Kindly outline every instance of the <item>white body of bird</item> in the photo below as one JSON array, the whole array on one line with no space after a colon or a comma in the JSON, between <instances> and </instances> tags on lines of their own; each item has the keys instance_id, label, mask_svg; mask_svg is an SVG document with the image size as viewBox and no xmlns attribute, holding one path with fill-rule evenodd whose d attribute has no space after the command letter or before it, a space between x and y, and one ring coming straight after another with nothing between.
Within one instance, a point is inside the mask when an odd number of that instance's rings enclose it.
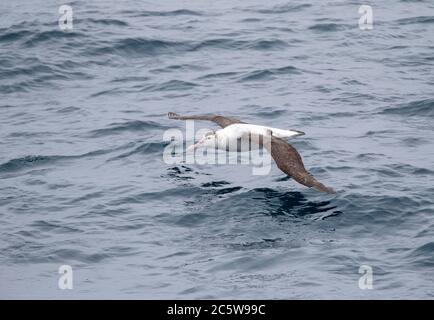
<instances>
[{"instance_id":1,"label":"white body of bird","mask_svg":"<svg viewBox=\"0 0 434 320\"><path fill-rule=\"evenodd\" d=\"M214 148L231 152L239 152L248 151L260 148L258 141L258 136L263 136L263 139L271 139L271 135L272 135L278 138L289 138L305 134L303 132L295 130L287 130L264 126L247 124L232 124L222 129L218 130L213 134L209 134L205 136L197 143L189 147L189 150L199 148L197 147Z\"/></svg>"}]
</instances>

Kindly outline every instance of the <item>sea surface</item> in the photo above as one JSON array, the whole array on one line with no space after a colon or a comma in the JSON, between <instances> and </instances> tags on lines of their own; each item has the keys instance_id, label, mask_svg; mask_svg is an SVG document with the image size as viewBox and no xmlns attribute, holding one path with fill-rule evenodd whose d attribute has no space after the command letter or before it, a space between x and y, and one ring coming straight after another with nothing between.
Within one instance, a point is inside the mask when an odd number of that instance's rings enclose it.
<instances>
[{"instance_id":1,"label":"sea surface","mask_svg":"<svg viewBox=\"0 0 434 320\"><path fill-rule=\"evenodd\" d=\"M200 298L233 299L335 299L434 298L434 1L243 1L239 0L99 1L41 1L0 1L0 299L18 298L81 299L105 298L136 299ZM289 141L302 154L306 167L319 180L337 191L336 195L321 193L303 186L286 177L274 164L268 175L252 175L252 165L221 165L186 163L167 164L162 157L168 144L162 137L170 129L186 130L186 122L167 119L169 110L183 114L219 113L252 123L301 130L307 134ZM59 7L65 3L73 9L73 30L62 31L58 25ZM372 31L359 29L359 5L372 5L374 22ZM73 289L59 289L59 266L72 267ZM195 122L195 128L217 128L213 123ZM372 274L372 289L367 285Z\"/></svg>"}]
</instances>

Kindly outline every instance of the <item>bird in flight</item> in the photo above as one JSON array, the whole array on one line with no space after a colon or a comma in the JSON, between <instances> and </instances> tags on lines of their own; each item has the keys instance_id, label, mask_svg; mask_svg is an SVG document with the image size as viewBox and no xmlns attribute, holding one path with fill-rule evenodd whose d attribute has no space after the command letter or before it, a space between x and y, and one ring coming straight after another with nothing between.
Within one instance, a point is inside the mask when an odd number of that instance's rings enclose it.
<instances>
[{"instance_id":1,"label":"bird in flight","mask_svg":"<svg viewBox=\"0 0 434 320\"><path fill-rule=\"evenodd\" d=\"M195 149L199 147L203 147L207 148L211 147L228 151L239 151L239 144L235 143L239 139L248 137L249 141L254 141L254 143L248 143L249 150L263 146L271 154L279 169L299 183L322 192L331 193L336 193L333 189L324 185L318 181L306 171L301 157L297 150L283 139L303 135L303 132L295 130L286 130L257 125L248 124L237 119L225 117L220 115L198 115L182 116L170 111L168 114L169 119L184 120L205 120L214 122L223 128L212 133L206 135L195 144L190 147L190 149Z\"/></svg>"}]
</instances>

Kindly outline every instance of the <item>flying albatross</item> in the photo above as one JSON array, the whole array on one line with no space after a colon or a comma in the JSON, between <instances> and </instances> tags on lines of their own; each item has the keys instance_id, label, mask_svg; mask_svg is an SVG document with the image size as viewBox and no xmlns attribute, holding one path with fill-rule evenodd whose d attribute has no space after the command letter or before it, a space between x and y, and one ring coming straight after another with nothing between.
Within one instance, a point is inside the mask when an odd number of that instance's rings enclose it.
<instances>
[{"instance_id":1,"label":"flying albatross","mask_svg":"<svg viewBox=\"0 0 434 320\"><path fill-rule=\"evenodd\" d=\"M205 136L190 148L195 149L199 147L215 147L229 151L227 144L219 143L222 141L233 141L246 136L255 137L258 145L263 145L271 155L275 161L279 169L299 183L308 187L314 188L320 192L335 193L333 189L325 186L308 173L305 168L301 157L296 149L283 139L296 136L304 135L303 132L295 130L284 130L270 127L248 124L237 119L216 115L201 115L181 116L170 111L167 116L171 119L184 120L205 120L214 122L223 128ZM268 138L269 143L265 143L267 136L272 138Z\"/></svg>"}]
</instances>

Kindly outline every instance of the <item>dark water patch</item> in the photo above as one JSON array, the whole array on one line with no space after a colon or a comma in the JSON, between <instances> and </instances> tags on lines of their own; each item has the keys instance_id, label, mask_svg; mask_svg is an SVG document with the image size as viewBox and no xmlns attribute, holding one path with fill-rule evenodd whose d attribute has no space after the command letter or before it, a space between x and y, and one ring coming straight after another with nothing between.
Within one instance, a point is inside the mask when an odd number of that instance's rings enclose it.
<instances>
[{"instance_id":1,"label":"dark water patch","mask_svg":"<svg viewBox=\"0 0 434 320\"><path fill-rule=\"evenodd\" d=\"M110 80L111 83L115 83L136 82L145 82L149 80L151 78L144 76L127 76L125 77L118 77L112 80Z\"/></svg>"},{"instance_id":2,"label":"dark water patch","mask_svg":"<svg viewBox=\"0 0 434 320\"><path fill-rule=\"evenodd\" d=\"M19 76L26 75L30 76L43 75L50 75L56 73L56 70L52 67L46 64L39 63L41 64L39 64L28 67L18 67L16 66L11 69L6 69L0 70L0 77L3 78L8 78L8 79Z\"/></svg>"},{"instance_id":3,"label":"dark water patch","mask_svg":"<svg viewBox=\"0 0 434 320\"><path fill-rule=\"evenodd\" d=\"M288 111L284 109L282 109L270 108L270 110L266 110L255 112L255 115L262 118L267 118L272 119L281 117L285 115Z\"/></svg>"},{"instance_id":4,"label":"dark water patch","mask_svg":"<svg viewBox=\"0 0 434 320\"><path fill-rule=\"evenodd\" d=\"M426 267L434 267L434 242L429 242L413 250L408 256L411 260L412 264L415 264L419 266Z\"/></svg>"},{"instance_id":5,"label":"dark water patch","mask_svg":"<svg viewBox=\"0 0 434 320\"><path fill-rule=\"evenodd\" d=\"M147 142L141 144L132 150L121 154L110 159L106 161L112 161L121 159L129 157L135 155L146 154L161 153L163 152L165 147L170 143L167 142Z\"/></svg>"},{"instance_id":6,"label":"dark water patch","mask_svg":"<svg viewBox=\"0 0 434 320\"><path fill-rule=\"evenodd\" d=\"M191 51L198 51L204 49L226 49L231 50L236 49L240 49L252 43L249 41L240 40L236 40L229 38L218 38L216 39L208 39L198 42L192 46Z\"/></svg>"},{"instance_id":7,"label":"dark water patch","mask_svg":"<svg viewBox=\"0 0 434 320\"><path fill-rule=\"evenodd\" d=\"M158 39L136 38L128 38L119 40L109 45L103 45L89 51L89 55L100 55L113 54L125 56L153 56L167 54L179 54L187 52L196 52L202 50L213 50L217 49L232 50L238 49L241 50L278 50L287 47L288 43L282 40L278 39L236 40L232 38L225 38L207 39L200 41L185 40L181 41L162 40Z\"/></svg>"},{"instance_id":8,"label":"dark water patch","mask_svg":"<svg viewBox=\"0 0 434 320\"><path fill-rule=\"evenodd\" d=\"M0 77L10 79L18 78L23 80L11 84L1 85L0 88L0 92L7 94L19 92L29 92L33 90L50 86L55 87L59 85L58 80L83 80L90 79L91 76L83 72L74 71L60 68L54 65L40 64L28 67L16 67L9 69L0 70Z\"/></svg>"},{"instance_id":9,"label":"dark water patch","mask_svg":"<svg viewBox=\"0 0 434 320\"><path fill-rule=\"evenodd\" d=\"M74 19L74 23L80 24L81 23L85 22L89 22L93 24L100 24L106 26L118 26L125 27L130 25L126 22L118 19L106 19L108 18L100 19L89 18L87 19Z\"/></svg>"},{"instance_id":10,"label":"dark water patch","mask_svg":"<svg viewBox=\"0 0 434 320\"><path fill-rule=\"evenodd\" d=\"M312 30L320 32L333 32L340 31L344 30L348 28L346 25L334 23L317 23L319 24L315 24L309 27L310 30Z\"/></svg>"},{"instance_id":11,"label":"dark water patch","mask_svg":"<svg viewBox=\"0 0 434 320\"><path fill-rule=\"evenodd\" d=\"M125 132L145 131L152 130L160 129L162 130L171 128L170 127L162 125L156 122L152 121L148 121L132 120L134 121L129 121L122 123L111 123L108 127L100 129L92 130L89 134L89 136L94 138L98 137L121 134Z\"/></svg>"},{"instance_id":12,"label":"dark water patch","mask_svg":"<svg viewBox=\"0 0 434 320\"><path fill-rule=\"evenodd\" d=\"M64 234L62 233L80 232L81 230L69 226L65 224L61 224L56 222L50 222L43 220L37 220L30 225L30 227L35 228L41 232L57 233Z\"/></svg>"},{"instance_id":13,"label":"dark water patch","mask_svg":"<svg viewBox=\"0 0 434 320\"><path fill-rule=\"evenodd\" d=\"M179 10L165 11L143 11L136 15L136 16L147 17L154 17L152 16L159 17L164 17L185 16L202 16L203 14L202 12L185 9L177 9Z\"/></svg>"},{"instance_id":14,"label":"dark water patch","mask_svg":"<svg viewBox=\"0 0 434 320\"><path fill-rule=\"evenodd\" d=\"M91 192L83 196L80 196L66 202L63 204L69 205L73 205L85 202L87 202L90 200L92 200L104 197L106 194L106 192L99 191L97 192Z\"/></svg>"},{"instance_id":15,"label":"dark water patch","mask_svg":"<svg viewBox=\"0 0 434 320\"><path fill-rule=\"evenodd\" d=\"M351 224L358 223L358 221L363 221L367 224L373 224L379 227L383 226L385 224L391 227L404 222L406 218L406 215L413 215L420 210L421 203L419 199L414 198L409 195L402 196L394 195L395 196L387 195L381 190L382 194L368 195L363 195L352 191L342 195L336 202L339 209L345 212L345 216L348 220L342 222Z\"/></svg>"},{"instance_id":16,"label":"dark water patch","mask_svg":"<svg viewBox=\"0 0 434 320\"><path fill-rule=\"evenodd\" d=\"M10 109L15 107L16 106L10 105L0 105L0 109Z\"/></svg>"},{"instance_id":17,"label":"dark water patch","mask_svg":"<svg viewBox=\"0 0 434 320\"><path fill-rule=\"evenodd\" d=\"M212 73L202 76L197 79L201 80L212 79L227 78L231 78L236 76L240 73L236 72L220 72L218 73Z\"/></svg>"},{"instance_id":18,"label":"dark water patch","mask_svg":"<svg viewBox=\"0 0 434 320\"><path fill-rule=\"evenodd\" d=\"M151 69L150 72L155 73L170 73L176 71L183 71L187 72L192 70L195 71L199 71L204 69L205 68L198 65L188 64L172 64L165 67L155 69Z\"/></svg>"},{"instance_id":19,"label":"dark water patch","mask_svg":"<svg viewBox=\"0 0 434 320\"><path fill-rule=\"evenodd\" d=\"M81 109L81 108L73 106L68 106L70 107L66 107L56 110L57 113L62 114L69 114L77 112L82 110Z\"/></svg>"},{"instance_id":20,"label":"dark water patch","mask_svg":"<svg viewBox=\"0 0 434 320\"><path fill-rule=\"evenodd\" d=\"M279 14L299 11L308 8L312 6L311 4L296 4L286 3L288 4L280 5L276 5L271 8L252 10L258 13L265 14Z\"/></svg>"},{"instance_id":21,"label":"dark water patch","mask_svg":"<svg viewBox=\"0 0 434 320\"><path fill-rule=\"evenodd\" d=\"M284 176L280 178L278 178L274 181L279 182L283 182L290 181L291 179L291 177L289 176Z\"/></svg>"},{"instance_id":22,"label":"dark water patch","mask_svg":"<svg viewBox=\"0 0 434 320\"><path fill-rule=\"evenodd\" d=\"M310 201L300 192L287 190L281 191L269 188L257 188L244 192L235 194L226 199L224 203L220 202L218 204L230 212L233 210L229 207L235 208L243 208L248 211L258 212L262 214L268 214L272 216L288 216L301 217L331 211L335 211L336 206L332 205L330 201ZM228 204L229 208L225 205Z\"/></svg>"},{"instance_id":23,"label":"dark water patch","mask_svg":"<svg viewBox=\"0 0 434 320\"><path fill-rule=\"evenodd\" d=\"M159 191L143 192L131 195L121 197L110 201L108 205L112 206L136 204L141 204L145 203L149 201L165 201L164 199L174 200L175 199L189 199L193 197L198 197L208 193L206 190L198 187L187 185L182 186L184 187L177 187L169 189Z\"/></svg>"},{"instance_id":24,"label":"dark water patch","mask_svg":"<svg viewBox=\"0 0 434 320\"><path fill-rule=\"evenodd\" d=\"M45 131L37 132L25 131L23 132L13 132L8 135L8 137L13 138L26 138L37 137L48 136L52 134L52 132L43 132Z\"/></svg>"},{"instance_id":25,"label":"dark water patch","mask_svg":"<svg viewBox=\"0 0 434 320\"><path fill-rule=\"evenodd\" d=\"M271 40L258 40L248 44L244 47L247 49L262 50L279 49L282 49L286 47L288 47L288 43L284 41L277 39L273 39Z\"/></svg>"},{"instance_id":26,"label":"dark water patch","mask_svg":"<svg viewBox=\"0 0 434 320\"><path fill-rule=\"evenodd\" d=\"M416 147L425 144L429 143L430 142L423 138L407 137L409 138L405 138L402 140L405 145L409 147Z\"/></svg>"},{"instance_id":27,"label":"dark water patch","mask_svg":"<svg viewBox=\"0 0 434 320\"><path fill-rule=\"evenodd\" d=\"M422 168L414 166L407 164L390 164L389 166L391 169L404 174L415 175L420 175L424 176L429 175L433 175L434 171L426 168Z\"/></svg>"},{"instance_id":28,"label":"dark water patch","mask_svg":"<svg viewBox=\"0 0 434 320\"><path fill-rule=\"evenodd\" d=\"M177 252L166 255L166 254L158 257L155 259L159 260L162 260L174 257L182 257L187 256L192 254L192 252L186 251L179 251L181 252Z\"/></svg>"},{"instance_id":29,"label":"dark water patch","mask_svg":"<svg viewBox=\"0 0 434 320\"><path fill-rule=\"evenodd\" d=\"M222 188L215 190L215 194L218 195L222 195L226 194L233 193L242 189L244 188L238 186L236 187L232 187Z\"/></svg>"},{"instance_id":30,"label":"dark water patch","mask_svg":"<svg viewBox=\"0 0 434 320\"><path fill-rule=\"evenodd\" d=\"M53 163L61 158L61 156L26 156L26 157L9 160L9 161L0 165L0 173L7 173L16 171L31 167L47 164Z\"/></svg>"},{"instance_id":31,"label":"dark water patch","mask_svg":"<svg viewBox=\"0 0 434 320\"><path fill-rule=\"evenodd\" d=\"M417 17L405 18L396 20L396 23L400 25L417 24L423 24L430 23L434 23L434 16L421 16Z\"/></svg>"},{"instance_id":32,"label":"dark water patch","mask_svg":"<svg viewBox=\"0 0 434 320\"><path fill-rule=\"evenodd\" d=\"M286 67L274 68L264 69L260 70L256 70L248 72L238 80L241 82L252 81L257 81L269 79L279 75L291 75L300 74L303 72L297 68L293 66L284 66Z\"/></svg>"},{"instance_id":33,"label":"dark water patch","mask_svg":"<svg viewBox=\"0 0 434 320\"><path fill-rule=\"evenodd\" d=\"M28 39L24 44L29 47L32 47L39 44L48 42L52 43L61 40L68 40L86 38L86 34L74 31L70 31L66 32L59 30L51 30L49 31L44 31L38 32Z\"/></svg>"},{"instance_id":34,"label":"dark water patch","mask_svg":"<svg viewBox=\"0 0 434 320\"><path fill-rule=\"evenodd\" d=\"M390 107L383 110L379 112L380 114L391 115L409 116L414 117L430 117L430 118L434 117L434 99L429 99L414 101L408 103L402 104L396 107Z\"/></svg>"},{"instance_id":35,"label":"dark water patch","mask_svg":"<svg viewBox=\"0 0 434 320\"><path fill-rule=\"evenodd\" d=\"M260 241L250 241L238 243L233 243L226 246L232 250L239 250L243 251L247 249L248 250L257 250L274 248L278 248L283 246L287 247L288 243L282 240L284 239L281 238L278 238L274 239L263 239Z\"/></svg>"},{"instance_id":36,"label":"dark water patch","mask_svg":"<svg viewBox=\"0 0 434 320\"><path fill-rule=\"evenodd\" d=\"M282 40L278 39L268 39L246 40L235 40L232 38L218 38L216 39L208 39L197 43L192 47L191 51L197 51L203 49L223 49L232 50L236 49L243 50L262 50L281 49L287 47L288 43Z\"/></svg>"},{"instance_id":37,"label":"dark water patch","mask_svg":"<svg viewBox=\"0 0 434 320\"><path fill-rule=\"evenodd\" d=\"M166 170L169 172L165 175L162 175L163 178L167 178L174 179L181 181L186 181L195 179L189 175L189 174L194 171L190 168L184 165L179 165L181 166L176 166L170 167Z\"/></svg>"},{"instance_id":38,"label":"dark water patch","mask_svg":"<svg viewBox=\"0 0 434 320\"><path fill-rule=\"evenodd\" d=\"M391 135L391 134L395 134L396 132L395 130L389 129L387 130L370 130L365 133L365 136L370 136L387 137Z\"/></svg>"},{"instance_id":39,"label":"dark water patch","mask_svg":"<svg viewBox=\"0 0 434 320\"><path fill-rule=\"evenodd\" d=\"M171 80L166 82L158 84L147 86L147 87L142 90L144 91L169 91L190 90L199 85L197 84L192 82L177 80Z\"/></svg>"},{"instance_id":40,"label":"dark water patch","mask_svg":"<svg viewBox=\"0 0 434 320\"><path fill-rule=\"evenodd\" d=\"M115 150L97 150L93 151L79 155L69 155L71 156L57 155L46 156L38 155L31 155L20 158L13 159L6 162L0 165L0 173L10 173L22 170L41 166L46 165L50 165L63 160L69 160L78 159L97 156L106 154Z\"/></svg>"},{"instance_id":41,"label":"dark water patch","mask_svg":"<svg viewBox=\"0 0 434 320\"><path fill-rule=\"evenodd\" d=\"M211 182L203 183L201 186L205 188L214 187L220 187L225 185L229 185L230 183L226 181L213 181Z\"/></svg>"},{"instance_id":42,"label":"dark water patch","mask_svg":"<svg viewBox=\"0 0 434 320\"><path fill-rule=\"evenodd\" d=\"M141 38L124 38L113 42L108 45L102 46L92 50L88 53L91 55L101 55L114 54L124 56L153 56L163 54L174 54L189 50L191 47L189 43L176 41L164 40Z\"/></svg>"},{"instance_id":43,"label":"dark water patch","mask_svg":"<svg viewBox=\"0 0 434 320\"><path fill-rule=\"evenodd\" d=\"M113 88L111 89L103 90L92 94L88 97L91 98L97 98L101 96L112 95L120 95L125 93L126 91L122 89L118 88Z\"/></svg>"},{"instance_id":44,"label":"dark water patch","mask_svg":"<svg viewBox=\"0 0 434 320\"><path fill-rule=\"evenodd\" d=\"M374 161L385 157L385 155L384 154L376 153L361 153L356 156L356 159L360 161Z\"/></svg>"},{"instance_id":45,"label":"dark water patch","mask_svg":"<svg viewBox=\"0 0 434 320\"><path fill-rule=\"evenodd\" d=\"M21 30L17 31L13 31L0 34L0 43L17 41L18 40L25 38L33 34L33 32L26 30Z\"/></svg>"},{"instance_id":46,"label":"dark water patch","mask_svg":"<svg viewBox=\"0 0 434 320\"><path fill-rule=\"evenodd\" d=\"M110 258L110 255L105 253L90 253L86 252L86 253L81 250L75 249L59 249L54 251L46 257L46 261L54 262L53 261L64 263L70 261L76 261L84 263L88 263L92 264L95 263L99 263Z\"/></svg>"},{"instance_id":47,"label":"dark water patch","mask_svg":"<svg viewBox=\"0 0 434 320\"><path fill-rule=\"evenodd\" d=\"M250 22L252 23L261 22L262 20L258 18L246 18L239 21L241 22L245 22L250 23Z\"/></svg>"}]
</instances>

